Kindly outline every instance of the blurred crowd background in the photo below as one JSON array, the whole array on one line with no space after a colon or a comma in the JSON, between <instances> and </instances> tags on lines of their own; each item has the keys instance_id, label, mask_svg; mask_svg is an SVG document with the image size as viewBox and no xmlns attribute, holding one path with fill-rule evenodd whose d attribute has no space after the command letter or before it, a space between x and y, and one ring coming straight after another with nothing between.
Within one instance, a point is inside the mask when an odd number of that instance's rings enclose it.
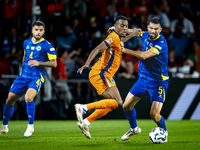
<instances>
[{"instance_id":1,"label":"blurred crowd background","mask_svg":"<svg viewBox=\"0 0 200 150\"><path fill-rule=\"evenodd\" d=\"M44 22L46 26L45 38L56 48L58 59L58 68L47 70L49 76L45 78L50 81L48 86L48 91L43 90L43 95L48 98L58 95L64 99L68 99L65 103L66 109L74 98L81 100L85 94L86 99L94 99L97 95L94 89L88 81L88 75L90 68L84 70L83 74L77 74L77 69L84 64L91 50L103 41L108 34L107 31L109 27L113 26L115 19L118 15L123 15L127 17L129 22L129 28L140 28L146 32L148 21L153 17L158 17L162 23L162 33L168 42L169 50L169 75L173 78L199 78L200 68L200 1L188 0L37 0L38 12L36 19ZM9 79L1 75L18 75L21 67L21 62L23 55L23 41L31 37L32 11L32 0L0 0L0 73L1 89L9 87L12 83ZM124 54L119 71L116 73L115 78L126 78L133 79L138 77L137 73L139 59ZM140 51L142 43L140 38L135 37L125 43L125 47L133 50ZM91 62L91 67L98 59L99 55ZM46 94L50 90L50 95ZM49 89L50 85L53 89Z\"/></svg>"}]
</instances>

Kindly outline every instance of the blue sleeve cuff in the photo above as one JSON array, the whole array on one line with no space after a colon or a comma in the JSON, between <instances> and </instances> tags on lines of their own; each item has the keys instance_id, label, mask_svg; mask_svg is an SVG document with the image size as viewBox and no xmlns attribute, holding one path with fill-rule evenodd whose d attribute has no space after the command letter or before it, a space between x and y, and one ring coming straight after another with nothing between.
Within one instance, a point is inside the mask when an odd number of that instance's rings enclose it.
<instances>
[{"instance_id":1,"label":"blue sleeve cuff","mask_svg":"<svg viewBox=\"0 0 200 150\"><path fill-rule=\"evenodd\" d=\"M105 41L103 42L108 46L106 47L110 48L109 44Z\"/></svg>"}]
</instances>

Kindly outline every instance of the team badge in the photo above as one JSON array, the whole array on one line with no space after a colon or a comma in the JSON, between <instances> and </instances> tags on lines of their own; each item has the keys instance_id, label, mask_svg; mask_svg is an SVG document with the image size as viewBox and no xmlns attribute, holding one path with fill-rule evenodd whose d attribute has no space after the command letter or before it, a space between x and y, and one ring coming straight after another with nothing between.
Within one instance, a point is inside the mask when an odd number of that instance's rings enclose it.
<instances>
[{"instance_id":1,"label":"team badge","mask_svg":"<svg viewBox=\"0 0 200 150\"><path fill-rule=\"evenodd\" d=\"M110 81L113 83L115 83L114 79L112 78Z\"/></svg>"},{"instance_id":2,"label":"team badge","mask_svg":"<svg viewBox=\"0 0 200 150\"><path fill-rule=\"evenodd\" d=\"M37 46L36 49L38 51L42 50L41 49L41 46Z\"/></svg>"},{"instance_id":3,"label":"team badge","mask_svg":"<svg viewBox=\"0 0 200 150\"><path fill-rule=\"evenodd\" d=\"M29 49L29 46L27 46L26 49Z\"/></svg>"},{"instance_id":4,"label":"team badge","mask_svg":"<svg viewBox=\"0 0 200 150\"><path fill-rule=\"evenodd\" d=\"M107 43L111 44L113 41L111 37L110 39L106 40Z\"/></svg>"}]
</instances>

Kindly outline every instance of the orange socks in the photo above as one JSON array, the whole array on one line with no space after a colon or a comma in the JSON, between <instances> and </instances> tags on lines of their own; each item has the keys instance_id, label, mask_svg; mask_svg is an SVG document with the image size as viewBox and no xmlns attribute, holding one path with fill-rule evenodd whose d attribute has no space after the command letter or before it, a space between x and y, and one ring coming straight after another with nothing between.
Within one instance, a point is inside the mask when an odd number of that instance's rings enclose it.
<instances>
[{"instance_id":1,"label":"orange socks","mask_svg":"<svg viewBox=\"0 0 200 150\"><path fill-rule=\"evenodd\" d=\"M98 109L92 113L88 118L87 116L87 120L91 123L95 120L100 118L106 115L106 114L114 109L116 109L118 107L118 103L115 100L111 99L107 99L103 100L100 101L96 102L95 102L88 104L87 105L88 110L94 109Z\"/></svg>"},{"instance_id":2,"label":"orange socks","mask_svg":"<svg viewBox=\"0 0 200 150\"><path fill-rule=\"evenodd\" d=\"M106 100L102 100L100 101L87 104L87 106L88 110L95 109L104 109L109 108L116 109L118 106L118 104L115 100L111 99L104 99Z\"/></svg>"},{"instance_id":3,"label":"orange socks","mask_svg":"<svg viewBox=\"0 0 200 150\"><path fill-rule=\"evenodd\" d=\"M113 110L114 109L108 108L104 109L98 109L93 112L88 118L87 116L87 120L91 123L95 120L100 118L104 116L109 112Z\"/></svg>"}]
</instances>

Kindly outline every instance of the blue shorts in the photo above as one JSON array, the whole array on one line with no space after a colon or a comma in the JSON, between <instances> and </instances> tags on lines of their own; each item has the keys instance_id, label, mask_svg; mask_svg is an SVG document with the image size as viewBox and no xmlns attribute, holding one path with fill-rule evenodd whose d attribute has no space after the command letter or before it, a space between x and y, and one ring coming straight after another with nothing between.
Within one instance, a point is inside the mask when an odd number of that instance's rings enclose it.
<instances>
[{"instance_id":1,"label":"blue shorts","mask_svg":"<svg viewBox=\"0 0 200 150\"><path fill-rule=\"evenodd\" d=\"M165 100L165 98L168 86L169 86L169 79L164 81L152 81L139 77L139 79L137 81L130 90L130 93L140 98L145 98L149 96L150 96L151 104L153 101L157 101L163 103Z\"/></svg>"},{"instance_id":2,"label":"blue shorts","mask_svg":"<svg viewBox=\"0 0 200 150\"><path fill-rule=\"evenodd\" d=\"M43 82L42 82L40 77L30 77L22 75L19 75L14 81L9 91L10 92L12 92L20 96L21 96L26 93L27 89L31 88L35 89L37 93L39 92L41 87L43 86Z\"/></svg>"}]
</instances>

